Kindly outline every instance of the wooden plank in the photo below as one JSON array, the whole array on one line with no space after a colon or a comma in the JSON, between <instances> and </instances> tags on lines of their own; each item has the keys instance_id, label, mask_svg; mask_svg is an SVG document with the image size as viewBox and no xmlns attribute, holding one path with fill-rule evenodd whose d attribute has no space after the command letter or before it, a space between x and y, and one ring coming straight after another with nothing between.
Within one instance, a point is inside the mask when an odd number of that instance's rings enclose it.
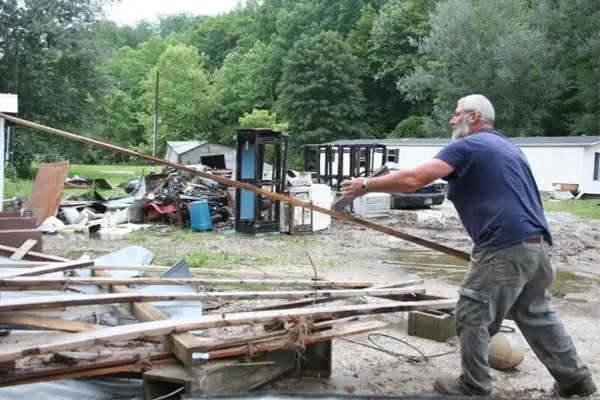
<instances>
[{"instance_id":1,"label":"wooden plank","mask_svg":"<svg viewBox=\"0 0 600 400\"><path fill-rule=\"evenodd\" d=\"M58 318L42 316L32 314L17 312L11 312L9 313L0 313L0 324L29 328L40 329L46 329L67 332L82 332L98 330L106 328L105 326L76 321L65 320Z\"/></svg>"},{"instance_id":2,"label":"wooden plank","mask_svg":"<svg viewBox=\"0 0 600 400\"><path fill-rule=\"evenodd\" d=\"M60 262L71 261L61 257L50 255L45 254L35 250L29 252L24 258L28 260L34 260L49 261ZM8 256L12 255L17 250L20 245L16 247L10 245L0 244L0 254ZM1 265L4 266L4 264Z\"/></svg>"},{"instance_id":3,"label":"wooden plank","mask_svg":"<svg viewBox=\"0 0 600 400\"><path fill-rule=\"evenodd\" d=\"M230 276L253 277L279 279L309 279L314 280L316 276L312 273L284 273L267 271L237 270L209 269L205 268L190 268L190 275ZM27 261L20 263L3 263L1 267L10 268L28 268L34 266L49 265L53 262L60 263L67 259L38 252L30 252L24 257L28 260L39 260L37 261ZM171 267L165 266L114 266L96 265L85 268L93 270L121 270L147 272L167 272ZM19 249L17 248L4 245L0 245L0 254L9 256ZM316 280L323 280L323 276L317 275Z\"/></svg>"},{"instance_id":4,"label":"wooden plank","mask_svg":"<svg viewBox=\"0 0 600 400\"><path fill-rule=\"evenodd\" d=\"M282 287L305 286L317 288L364 288L373 286L371 282L329 281L299 280L250 280L216 279L178 278L106 278L97 277L93 278L0 278L0 290L10 287L19 287L19 290L25 290L32 286L38 288L46 285L56 287L75 285L158 285L167 285L214 286L267 286Z\"/></svg>"},{"instance_id":5,"label":"wooden plank","mask_svg":"<svg viewBox=\"0 0 600 400\"><path fill-rule=\"evenodd\" d=\"M37 244L37 240L29 239L10 257L11 259L18 260L22 259L29 251L33 249L33 247Z\"/></svg>"},{"instance_id":6,"label":"wooden plank","mask_svg":"<svg viewBox=\"0 0 600 400\"><path fill-rule=\"evenodd\" d=\"M192 349L196 352L207 352L227 348L258 343L273 339L282 339L288 331L282 330L259 334L245 335L223 339L212 338L212 342L207 343L201 347ZM343 318L318 322L311 325L312 331L317 331L333 327L342 324L350 322L358 321L359 317L349 317L347 318Z\"/></svg>"},{"instance_id":7,"label":"wooden plank","mask_svg":"<svg viewBox=\"0 0 600 400\"><path fill-rule=\"evenodd\" d=\"M201 346L208 341L208 339L196 337L188 332L164 335L157 335L159 340L183 363L187 366L196 365L202 361L193 359L192 354L192 349ZM121 305L137 320L141 322L146 322L168 320L167 316L151 304L145 303L125 303ZM127 286L121 285L115 285L111 286L102 286L108 293L125 294L131 293L134 291ZM111 276L107 271L93 271L92 274L97 277L111 278Z\"/></svg>"},{"instance_id":8,"label":"wooden plank","mask_svg":"<svg viewBox=\"0 0 600 400\"><path fill-rule=\"evenodd\" d=\"M0 214L0 219L9 218L17 218L21 217L21 212L19 211L1 211Z\"/></svg>"},{"instance_id":9,"label":"wooden plank","mask_svg":"<svg viewBox=\"0 0 600 400\"><path fill-rule=\"evenodd\" d=\"M124 359L90 363L78 365L27 372L18 372L7 374L0 374L0 387L6 387L41 382L55 381L66 379L90 378L109 375L120 372L144 371L160 365L168 365L178 363L177 359L170 354L166 353L161 353L150 355L140 355ZM140 362L140 358L148 361L148 363Z\"/></svg>"},{"instance_id":10,"label":"wooden plank","mask_svg":"<svg viewBox=\"0 0 600 400\"><path fill-rule=\"evenodd\" d=\"M302 307L329 302L335 301L335 298L327 297L318 297L306 300L298 300L290 302L273 305L265 306L253 309L253 311L259 311L280 310L292 308ZM375 286L371 289L383 289L404 288L412 286L420 285L424 283L424 279L418 279L409 281L393 283L384 285ZM409 295L413 293L412 291L405 293Z\"/></svg>"},{"instance_id":11,"label":"wooden plank","mask_svg":"<svg viewBox=\"0 0 600 400\"><path fill-rule=\"evenodd\" d=\"M370 321L347 324L324 331L311 334L301 341L305 344L312 344L330 340L364 333L385 328L389 325L387 322L373 320L375 321ZM245 355L252 353L261 353L267 351L271 351L288 348L291 345L284 339L274 341L255 344L251 346L245 345L217 350L211 351L202 356L209 360Z\"/></svg>"},{"instance_id":12,"label":"wooden plank","mask_svg":"<svg viewBox=\"0 0 600 400\"><path fill-rule=\"evenodd\" d=\"M291 322L300 317L317 319L340 318L352 316L434 309L448 309L456 306L456 299L414 302L394 302L383 304L372 304L332 307L317 307L306 309L294 309L282 311L269 311L210 315L194 318L177 319L148 322L110 328L92 332L73 333L57 340L42 344L22 342L8 348L0 348L0 362L16 360L28 356L47 354L58 351L67 351L91 346L109 341L132 340L147 337L220 327L283 322Z\"/></svg>"},{"instance_id":13,"label":"wooden plank","mask_svg":"<svg viewBox=\"0 0 600 400\"><path fill-rule=\"evenodd\" d=\"M4 278L7 278L23 276L34 276L63 271L71 270L81 268L87 266L93 265L95 261L81 260L75 261L69 261L58 264L54 264L49 266L43 266L26 269L22 271L13 273L12 274L4 275Z\"/></svg>"},{"instance_id":14,"label":"wooden plank","mask_svg":"<svg viewBox=\"0 0 600 400\"><path fill-rule=\"evenodd\" d=\"M180 360L186 365L194 365L201 362L192 358L190 349L201 346L206 340L194 336L188 332L171 335L159 336L158 339ZM167 316L151 304L141 303L126 303L122 306L137 320L143 322L167 320ZM66 258L38 253L29 252L27 257L47 261L67 262L72 261ZM129 287L120 285L103 286L104 290L113 293L129 293L133 291ZM112 278L108 272L100 270L91 272L96 276L107 278ZM11 255L17 249L6 246L0 246L0 252L4 252L9 251Z\"/></svg>"},{"instance_id":15,"label":"wooden plank","mask_svg":"<svg viewBox=\"0 0 600 400\"><path fill-rule=\"evenodd\" d=\"M16 218L2 218L1 223L0 221L0 226L2 230L12 230L35 229L37 226L37 222L35 218L31 217L20 217Z\"/></svg>"},{"instance_id":16,"label":"wooden plank","mask_svg":"<svg viewBox=\"0 0 600 400\"><path fill-rule=\"evenodd\" d=\"M17 249L21 246L28 240L36 240L37 242L33 249L34 250L39 252L43 251L42 243L42 239L43 233L36 229L14 229L12 230L0 230L0 244L5 246L9 246L13 248ZM12 255L14 252L13 250L8 256Z\"/></svg>"},{"instance_id":17,"label":"wooden plank","mask_svg":"<svg viewBox=\"0 0 600 400\"><path fill-rule=\"evenodd\" d=\"M266 271L264 272L240 270L227 270L215 269L193 268L189 270L192 276L196 275L203 276L224 276L251 277L275 279L308 279L315 280L314 274L308 274L279 273ZM120 270L131 271L147 272L164 273L172 267L162 266L113 266L95 265L84 269L97 270L116 271ZM20 263L3 263L1 267L10 268L28 268L34 266L49 265L53 262L36 261L36 262L28 261ZM316 280L324 280L323 276L317 275Z\"/></svg>"},{"instance_id":18,"label":"wooden plank","mask_svg":"<svg viewBox=\"0 0 600 400\"><path fill-rule=\"evenodd\" d=\"M38 225L44 222L48 217L56 215L61 201L64 183L70 168L70 164L67 160L63 162L49 163L42 163L38 170L33 184L31 193L24 208L28 211L32 212L37 221Z\"/></svg>"},{"instance_id":19,"label":"wooden plank","mask_svg":"<svg viewBox=\"0 0 600 400\"><path fill-rule=\"evenodd\" d=\"M259 291L237 292L195 293L160 293L156 294L146 293L132 293L89 295L75 295L43 296L6 299L0 299L0 312L19 311L35 309L42 310L46 308L65 306L71 307L76 306L108 304L167 301L245 300L268 299L292 299L316 297L321 296L333 298L345 298L361 296L373 296L377 297L398 295L410 293L425 293L425 289L419 288L405 289L382 289L378 290L362 289L334 290L286 291Z\"/></svg>"},{"instance_id":20,"label":"wooden plank","mask_svg":"<svg viewBox=\"0 0 600 400\"><path fill-rule=\"evenodd\" d=\"M288 203L330 216L337 219L362 226L371 229L420 245L424 247L450 255L466 261L470 261L470 254L466 252L443 245L378 224L374 222L338 212L278 193L263 189L248 183L233 180L220 175L216 175L156 157L140 153L87 137L63 131L1 113L0 117L15 123L45 132L50 133L109 150L119 152L134 157L148 160L160 165L166 165L187 172L192 175L197 175L223 184L232 187L245 190L277 200Z\"/></svg>"}]
</instances>

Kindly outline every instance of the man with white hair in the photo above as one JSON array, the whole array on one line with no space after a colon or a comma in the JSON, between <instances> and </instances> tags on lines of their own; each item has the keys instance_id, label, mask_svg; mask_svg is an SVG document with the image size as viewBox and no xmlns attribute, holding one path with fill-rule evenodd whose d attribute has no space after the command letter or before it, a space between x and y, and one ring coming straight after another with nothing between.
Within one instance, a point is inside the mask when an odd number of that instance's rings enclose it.
<instances>
[{"instance_id":1,"label":"man with white hair","mask_svg":"<svg viewBox=\"0 0 600 400\"><path fill-rule=\"evenodd\" d=\"M537 356L555 379L554 389L560 397L587 396L597 391L589 370L579 357L572 341L559 317L551 308L547 289L555 277L555 271L550 259L551 236L536 183L526 159L520 149L494 128L495 112L489 100L481 95L470 95L459 100L455 112L450 121L453 140L432 159L412 169L399 171L375 178L358 178L342 183L342 194L358 196L371 192L397 193L410 192L439 179L448 181L448 199L452 201L464 226L474 243L470 265L458 292L459 296L455 312L457 334L461 344L462 374L458 377L440 377L434 382L435 389L446 395L490 396L492 389L488 358L490 338L498 332L505 317L510 314Z\"/></svg>"}]
</instances>

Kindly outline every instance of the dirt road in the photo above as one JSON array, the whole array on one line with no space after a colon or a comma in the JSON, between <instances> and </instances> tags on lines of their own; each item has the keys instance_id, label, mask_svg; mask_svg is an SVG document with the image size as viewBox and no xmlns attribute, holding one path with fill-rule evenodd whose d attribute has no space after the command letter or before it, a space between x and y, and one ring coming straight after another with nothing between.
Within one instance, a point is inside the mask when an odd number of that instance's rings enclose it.
<instances>
[{"instance_id":1,"label":"dirt road","mask_svg":"<svg viewBox=\"0 0 600 400\"><path fill-rule=\"evenodd\" d=\"M74 236L66 237L44 237L45 252L66 256L77 257L84 252L103 254L131 245L143 245L155 254L154 264L166 265L187 254L194 262L206 267L220 268L240 265L265 271L301 271L310 274L315 273L308 256L320 274L332 279L370 280L379 283L425 277L427 292L454 298L467 266L464 262L380 233L333 220L332 226L324 232L301 236L284 235L262 238L251 238L233 233L229 230L201 234L178 231L153 233L142 232L120 240L98 240ZM384 348L386 352L345 340L334 342L334 358L333 375L330 379L292 379L280 380L270 385L268 390L284 390L295 389L302 392L317 392L386 395L436 395L431 386L436 373L443 371L454 373L460 370L459 348L455 339L443 344L406 335L406 315L380 316L393 323L388 330L381 331L405 342L363 335L351 339L356 342ZM552 255L558 275L551 288L554 309L560 312L582 356L596 376L600 376L600 343L596 339L600 316L600 272L597 266L600 259L600 221L585 221L570 215L550 213L548 217L554 240ZM388 219L376 221L409 233L469 252L471 243L451 205L445 204L436 209L420 211L395 211ZM495 394L505 397L551 398L552 378L528 347L524 362L514 372L493 371ZM411 346L428 356L445 354L424 359Z\"/></svg>"}]
</instances>

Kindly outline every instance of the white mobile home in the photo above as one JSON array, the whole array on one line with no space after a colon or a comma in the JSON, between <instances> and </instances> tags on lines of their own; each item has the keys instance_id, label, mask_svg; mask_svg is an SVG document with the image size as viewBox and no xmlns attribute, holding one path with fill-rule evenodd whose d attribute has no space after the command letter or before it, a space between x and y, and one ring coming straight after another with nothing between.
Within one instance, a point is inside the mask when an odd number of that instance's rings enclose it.
<instances>
[{"instance_id":1,"label":"white mobile home","mask_svg":"<svg viewBox=\"0 0 600 400\"><path fill-rule=\"evenodd\" d=\"M552 191L557 184L585 194L600 195L600 136L572 136L568 137L514 137L508 138L522 150L529 162L540 191ZM432 158L446 145L450 143L450 139L436 139L403 138L399 139L361 140L342 140L323 144L331 147L332 171L337 171L338 159L337 146L360 145L381 145L387 149L384 157L381 153L373 155L374 170L387 162L397 163L400 168L411 168ZM325 171L325 154L320 152L320 171ZM349 154L344 154L343 166L345 170L349 164Z\"/></svg>"}]
</instances>

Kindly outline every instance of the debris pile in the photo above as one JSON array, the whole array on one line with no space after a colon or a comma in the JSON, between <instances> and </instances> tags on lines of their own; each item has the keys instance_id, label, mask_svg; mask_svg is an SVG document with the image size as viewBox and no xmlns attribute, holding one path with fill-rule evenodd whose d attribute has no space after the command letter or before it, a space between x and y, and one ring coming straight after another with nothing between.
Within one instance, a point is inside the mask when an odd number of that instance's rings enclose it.
<instances>
[{"instance_id":1,"label":"debris pile","mask_svg":"<svg viewBox=\"0 0 600 400\"><path fill-rule=\"evenodd\" d=\"M221 183L172 168L166 168L159 172L141 176L137 179L122 183L116 188L104 179L94 179L79 175L68 178L69 162L41 164L29 201L21 201L23 215L34 217L38 220L38 229L45 233L69 232L98 233L102 236L121 236L134 231L157 225L175 225L181 227L190 227L190 203L206 200L213 225L229 226L234 224L234 193ZM217 170L201 165L195 165L190 167L212 174L231 178L232 170ZM84 193L68 194L63 197L63 189L90 189ZM107 197L106 191L112 191ZM105 196L100 193L103 189ZM114 195L119 192L123 195Z\"/></svg>"},{"instance_id":2,"label":"debris pile","mask_svg":"<svg viewBox=\"0 0 600 400\"><path fill-rule=\"evenodd\" d=\"M371 317L376 314L424 309L453 311L456 300L424 296L423 280L396 282L374 287L371 282L350 281L329 281L315 274L276 273L238 270L192 269L183 258L171 267L149 266L154 256L141 246L133 246L93 259L85 255L79 261L32 251L27 247L0 246L0 326L3 330L0 340L0 398L9 400L27 397L32 393L44 393L45 398L77 399L82 396L71 392L74 378L86 386L86 398L107 398L107 394L91 397L88 393L97 378L106 377L108 386L119 382L117 374L126 373L146 393L168 387L167 392L155 394L146 398L157 398L178 388L168 379L174 368L183 376L198 374L205 368L213 372L203 377L201 387L194 389L208 395L220 393L230 380L231 371L218 366L239 364L240 372L253 378L235 380L240 392L248 391L257 384L269 381L300 365L306 371L321 365L323 361L313 364L317 353L308 351L308 345L387 328L388 323ZM269 359L269 375L258 372L265 359ZM349 305L346 299L366 298L360 305ZM211 292L210 287L230 286L230 290ZM147 277L148 272L161 272L160 277ZM250 290L261 285L267 290Z\"/></svg>"}]
</instances>

